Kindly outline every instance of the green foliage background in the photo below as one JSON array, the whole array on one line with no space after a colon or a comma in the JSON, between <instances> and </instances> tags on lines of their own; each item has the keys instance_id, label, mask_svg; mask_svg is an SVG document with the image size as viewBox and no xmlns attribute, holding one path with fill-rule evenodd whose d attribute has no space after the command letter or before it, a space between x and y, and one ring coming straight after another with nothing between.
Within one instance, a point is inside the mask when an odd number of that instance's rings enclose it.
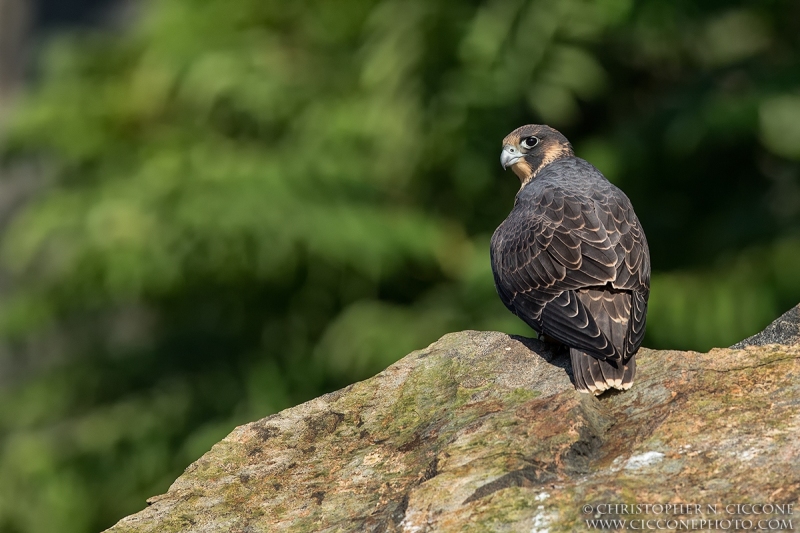
<instances>
[{"instance_id":1,"label":"green foliage background","mask_svg":"<svg viewBox=\"0 0 800 533\"><path fill-rule=\"evenodd\" d=\"M650 240L654 273L646 346L702 350L727 345L757 331L800 298L800 4L787 0L724 2L601 0L436 0L145 0L139 18L127 32L61 35L42 53L38 79L23 98L2 146L3 169L34 161L47 183L13 215L1 239L5 294L0 309L0 513L0 532L96 532L141 507L235 425L259 418L371 374L447 332L469 328L532 334L502 307L494 291L488 257L488 237L510 209L519 182L498 165L501 138L522 123L547 123L562 130L584 156L629 194Z\"/></svg>"}]
</instances>

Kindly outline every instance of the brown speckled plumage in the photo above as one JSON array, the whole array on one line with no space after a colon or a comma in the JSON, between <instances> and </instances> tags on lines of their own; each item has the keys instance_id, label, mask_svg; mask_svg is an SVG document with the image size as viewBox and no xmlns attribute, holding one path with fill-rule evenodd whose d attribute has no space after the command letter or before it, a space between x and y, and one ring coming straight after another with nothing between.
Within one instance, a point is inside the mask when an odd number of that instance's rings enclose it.
<instances>
[{"instance_id":1,"label":"brown speckled plumage","mask_svg":"<svg viewBox=\"0 0 800 533\"><path fill-rule=\"evenodd\" d=\"M516 130L504 140L504 167L509 161L522 182L513 210L495 232L491 242L491 258L496 287L504 304L535 330L568 346L570 350L576 387L582 391L598 394L610 388L625 389L631 386L635 372L635 356L644 336L650 280L650 259L645 235L628 198L589 163L574 156L568 141L558 132L546 126L531 125ZM521 142L536 137L536 145L528 151Z\"/></svg>"}]
</instances>

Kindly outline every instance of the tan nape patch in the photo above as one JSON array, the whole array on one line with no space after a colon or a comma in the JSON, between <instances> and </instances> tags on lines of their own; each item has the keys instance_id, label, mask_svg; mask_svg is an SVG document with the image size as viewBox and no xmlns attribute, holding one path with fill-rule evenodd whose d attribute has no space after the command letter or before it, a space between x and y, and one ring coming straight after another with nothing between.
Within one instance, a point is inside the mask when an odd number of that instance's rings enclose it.
<instances>
[{"instance_id":1,"label":"tan nape patch","mask_svg":"<svg viewBox=\"0 0 800 533\"><path fill-rule=\"evenodd\" d=\"M544 156L540 165L533 174L532 178L543 168L554 161L563 157L568 157L573 155L572 149L568 146L558 144L546 146L544 149Z\"/></svg>"}]
</instances>

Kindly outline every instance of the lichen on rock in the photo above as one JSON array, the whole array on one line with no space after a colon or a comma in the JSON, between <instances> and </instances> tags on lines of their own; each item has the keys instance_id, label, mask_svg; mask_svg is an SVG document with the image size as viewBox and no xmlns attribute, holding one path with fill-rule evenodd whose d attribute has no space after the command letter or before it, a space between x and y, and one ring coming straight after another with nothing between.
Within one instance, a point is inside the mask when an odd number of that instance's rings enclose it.
<instances>
[{"instance_id":1,"label":"lichen on rock","mask_svg":"<svg viewBox=\"0 0 800 533\"><path fill-rule=\"evenodd\" d=\"M632 519L665 518L646 513L596 513L597 505L690 503L716 505L752 503L797 504L800 492L800 344L752 346L741 349L715 349L708 353L640 350L636 383L630 391L594 397L576 392L570 380L568 357L538 341L492 332L469 331L447 335L424 350L412 353L374 377L237 429L186 470L165 495L150 499L148 508L119 522L108 532L204 532L483 531L569 531L588 529L584 521L598 517ZM705 519L736 519L730 513Z\"/></svg>"}]
</instances>

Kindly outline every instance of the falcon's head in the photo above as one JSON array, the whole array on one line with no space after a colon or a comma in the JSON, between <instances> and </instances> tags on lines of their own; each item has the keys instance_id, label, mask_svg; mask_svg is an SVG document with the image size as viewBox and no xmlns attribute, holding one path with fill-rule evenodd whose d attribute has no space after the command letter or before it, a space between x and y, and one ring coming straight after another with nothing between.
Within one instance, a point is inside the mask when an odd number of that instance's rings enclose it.
<instances>
[{"instance_id":1,"label":"falcon's head","mask_svg":"<svg viewBox=\"0 0 800 533\"><path fill-rule=\"evenodd\" d=\"M503 141L503 148L500 160L504 169L511 167L522 183L523 186L534 177L541 168L558 159L574 155L572 147L568 140L558 131L546 125L525 125L515 130L505 137Z\"/></svg>"}]
</instances>

